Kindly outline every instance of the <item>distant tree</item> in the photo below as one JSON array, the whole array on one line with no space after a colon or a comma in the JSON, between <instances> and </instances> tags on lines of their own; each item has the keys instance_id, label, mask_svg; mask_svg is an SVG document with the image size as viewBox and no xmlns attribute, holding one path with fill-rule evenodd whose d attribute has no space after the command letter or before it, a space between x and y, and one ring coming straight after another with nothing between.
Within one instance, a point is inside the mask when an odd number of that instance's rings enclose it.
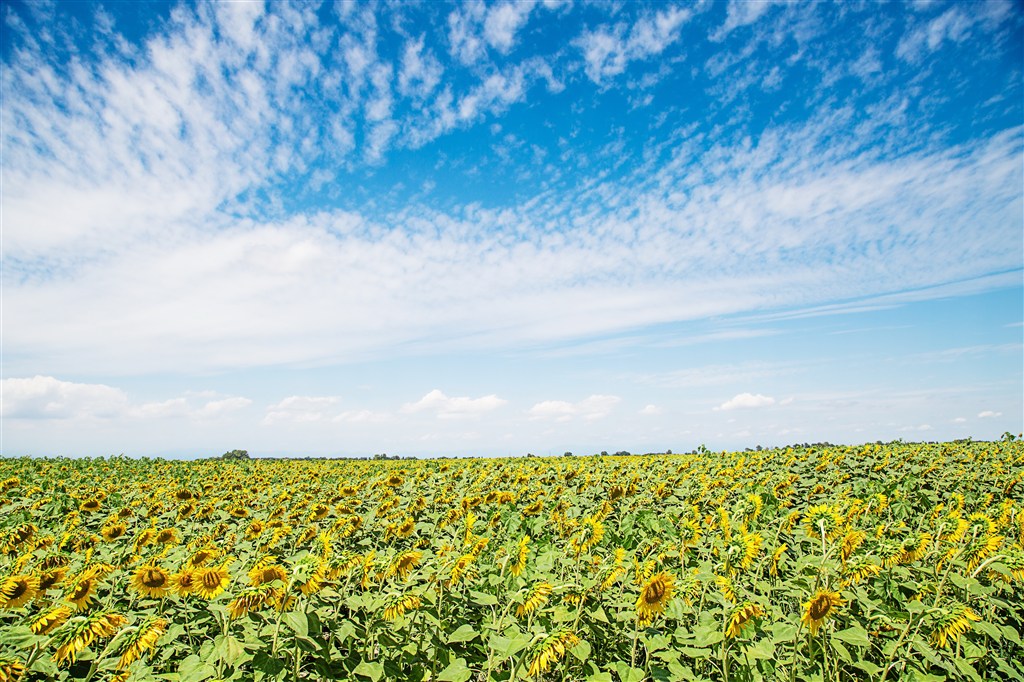
<instances>
[{"instance_id":1,"label":"distant tree","mask_svg":"<svg viewBox=\"0 0 1024 682\"><path fill-rule=\"evenodd\" d=\"M566 451L563 456L566 457L572 457L573 455L574 454L570 451Z\"/></svg>"},{"instance_id":2,"label":"distant tree","mask_svg":"<svg viewBox=\"0 0 1024 682\"><path fill-rule=\"evenodd\" d=\"M219 459L226 460L237 460L248 459L250 458L248 452L245 450L236 450L238 449L224 453Z\"/></svg>"},{"instance_id":3,"label":"distant tree","mask_svg":"<svg viewBox=\"0 0 1024 682\"><path fill-rule=\"evenodd\" d=\"M673 454L671 449L667 449L665 453L665 454L669 455Z\"/></svg>"}]
</instances>

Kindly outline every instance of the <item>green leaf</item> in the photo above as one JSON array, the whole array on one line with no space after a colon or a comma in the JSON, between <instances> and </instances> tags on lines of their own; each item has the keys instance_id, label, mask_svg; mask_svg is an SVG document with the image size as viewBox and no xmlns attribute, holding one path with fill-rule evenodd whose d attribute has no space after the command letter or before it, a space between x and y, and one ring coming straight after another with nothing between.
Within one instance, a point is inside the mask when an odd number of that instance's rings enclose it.
<instances>
[{"instance_id":1,"label":"green leaf","mask_svg":"<svg viewBox=\"0 0 1024 682\"><path fill-rule=\"evenodd\" d=\"M5 643L20 649L28 648L48 638L34 634L28 626L19 625L11 627L5 630L3 634L3 639Z\"/></svg>"},{"instance_id":2,"label":"green leaf","mask_svg":"<svg viewBox=\"0 0 1024 682\"><path fill-rule=\"evenodd\" d=\"M361 661L353 671L356 674L361 676L370 678L373 682L377 682L384 676L384 667L382 663Z\"/></svg>"},{"instance_id":3,"label":"green leaf","mask_svg":"<svg viewBox=\"0 0 1024 682\"><path fill-rule=\"evenodd\" d=\"M957 657L953 659L955 665L959 671L975 682L982 682L982 679L972 665L962 658Z\"/></svg>"},{"instance_id":4,"label":"green leaf","mask_svg":"<svg viewBox=\"0 0 1024 682\"><path fill-rule=\"evenodd\" d=\"M848 649L839 641L832 641L831 646L842 660L848 663L852 663L853 659Z\"/></svg>"},{"instance_id":5,"label":"green leaf","mask_svg":"<svg viewBox=\"0 0 1024 682\"><path fill-rule=\"evenodd\" d=\"M469 641L479 636L479 634L470 624L464 624L448 636L447 641L450 643L464 642Z\"/></svg>"},{"instance_id":6,"label":"green leaf","mask_svg":"<svg viewBox=\"0 0 1024 682\"><path fill-rule=\"evenodd\" d=\"M724 639L724 634L720 629L703 626L699 626L694 631L695 644L699 647L704 647L711 646L720 642Z\"/></svg>"},{"instance_id":7,"label":"green leaf","mask_svg":"<svg viewBox=\"0 0 1024 682\"><path fill-rule=\"evenodd\" d=\"M613 682L612 676L610 672L602 671L591 675L586 678L585 682Z\"/></svg>"},{"instance_id":8,"label":"green leaf","mask_svg":"<svg viewBox=\"0 0 1024 682\"><path fill-rule=\"evenodd\" d=\"M488 640L488 647L502 658L508 658L528 647L530 643L531 639L527 634L512 632L510 637L494 635ZM507 630L505 634L510 634Z\"/></svg>"},{"instance_id":9,"label":"green leaf","mask_svg":"<svg viewBox=\"0 0 1024 682\"><path fill-rule=\"evenodd\" d=\"M499 603L498 599L493 595L476 591L470 591L471 599L474 603L483 606L488 606L495 605Z\"/></svg>"},{"instance_id":10,"label":"green leaf","mask_svg":"<svg viewBox=\"0 0 1024 682\"><path fill-rule=\"evenodd\" d=\"M862 670L871 676L878 676L885 669L870 661L864 660L853 663L853 666Z\"/></svg>"},{"instance_id":11,"label":"green leaf","mask_svg":"<svg viewBox=\"0 0 1024 682\"><path fill-rule=\"evenodd\" d=\"M214 654L221 662L232 666L236 665L239 659L245 652L242 643L237 639L230 635L220 635L215 638L214 647Z\"/></svg>"},{"instance_id":12,"label":"green leaf","mask_svg":"<svg viewBox=\"0 0 1024 682\"><path fill-rule=\"evenodd\" d=\"M745 652L748 657L755 660L769 660L775 657L775 645L770 639L762 638L753 645L745 648Z\"/></svg>"},{"instance_id":13,"label":"green leaf","mask_svg":"<svg viewBox=\"0 0 1024 682\"><path fill-rule=\"evenodd\" d=\"M1003 625L1001 629L1003 637L1020 646L1022 646L1022 641L1016 629L1008 625Z\"/></svg>"},{"instance_id":14,"label":"green leaf","mask_svg":"<svg viewBox=\"0 0 1024 682\"><path fill-rule=\"evenodd\" d=\"M568 651L571 654L581 662L586 662L590 655L592 650L591 645L586 640L582 640Z\"/></svg>"},{"instance_id":15,"label":"green leaf","mask_svg":"<svg viewBox=\"0 0 1024 682\"><path fill-rule=\"evenodd\" d=\"M990 623L982 621L973 623L973 627L974 629L984 633L993 639L998 640L1002 639L1002 632L1000 628Z\"/></svg>"},{"instance_id":16,"label":"green leaf","mask_svg":"<svg viewBox=\"0 0 1024 682\"><path fill-rule=\"evenodd\" d=\"M870 646L870 638L868 632L862 627L856 624L848 628L835 632L833 637L853 646L866 647Z\"/></svg>"},{"instance_id":17,"label":"green leaf","mask_svg":"<svg viewBox=\"0 0 1024 682\"><path fill-rule=\"evenodd\" d=\"M202 661L197 655L191 655L183 660L178 668L179 678L180 682L201 682L205 680L210 680L216 676L216 669L211 665Z\"/></svg>"},{"instance_id":18,"label":"green leaf","mask_svg":"<svg viewBox=\"0 0 1024 682\"><path fill-rule=\"evenodd\" d=\"M301 637L308 637L308 620L305 614L296 612L287 612L281 617L285 624L297 635Z\"/></svg>"},{"instance_id":19,"label":"green leaf","mask_svg":"<svg viewBox=\"0 0 1024 682\"><path fill-rule=\"evenodd\" d=\"M278 657L272 656L266 651L259 651L253 658L251 662L254 669L263 673L269 677L273 677L285 669L286 665L285 661Z\"/></svg>"},{"instance_id":20,"label":"green leaf","mask_svg":"<svg viewBox=\"0 0 1024 682\"><path fill-rule=\"evenodd\" d=\"M643 682L645 677L645 673L643 669L635 668L624 662L617 662L612 666L618 675L621 682Z\"/></svg>"},{"instance_id":21,"label":"green leaf","mask_svg":"<svg viewBox=\"0 0 1024 682\"><path fill-rule=\"evenodd\" d=\"M341 624L334 632L334 633L338 638L340 642L343 642L356 633L356 626L351 622L345 619Z\"/></svg>"},{"instance_id":22,"label":"green leaf","mask_svg":"<svg viewBox=\"0 0 1024 682\"><path fill-rule=\"evenodd\" d=\"M466 664L466 659L459 658L452 662L441 672L437 678L438 682L466 682L471 678L473 674Z\"/></svg>"}]
</instances>

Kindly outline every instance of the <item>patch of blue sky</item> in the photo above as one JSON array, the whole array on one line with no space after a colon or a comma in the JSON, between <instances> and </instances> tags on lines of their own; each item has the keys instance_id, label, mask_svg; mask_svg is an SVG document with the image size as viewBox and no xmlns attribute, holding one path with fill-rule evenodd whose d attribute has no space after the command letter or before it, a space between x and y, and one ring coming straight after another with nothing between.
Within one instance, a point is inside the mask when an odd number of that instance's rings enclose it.
<instances>
[{"instance_id":1,"label":"patch of blue sky","mask_svg":"<svg viewBox=\"0 0 1024 682\"><path fill-rule=\"evenodd\" d=\"M430 427L473 421L480 442L502 430L572 438L599 424L632 439L629 415L641 414L663 436L673 416L703 414L728 441L794 434L811 420L815 376L855 393L865 431L938 433L939 424L882 424L866 398L907 385L917 398L888 407L909 416L935 407L924 390L997 394L1002 406L976 406L952 418L1012 426L1020 411L1019 325L998 327L967 313L1019 314L1024 233L1021 15L1010 2L979 3L799 4L777 3L267 3L6 3L3 16L5 375L8 419L59 418L70 436L96 413L138 429L165 420L245 419L266 434L287 424L319 425L307 444L326 443L332 427L363 428L364 437L405 428L437 443L472 434ZM738 426L738 416L772 413L790 426L769 421ZM692 387L685 406L670 391Z\"/></svg>"}]
</instances>

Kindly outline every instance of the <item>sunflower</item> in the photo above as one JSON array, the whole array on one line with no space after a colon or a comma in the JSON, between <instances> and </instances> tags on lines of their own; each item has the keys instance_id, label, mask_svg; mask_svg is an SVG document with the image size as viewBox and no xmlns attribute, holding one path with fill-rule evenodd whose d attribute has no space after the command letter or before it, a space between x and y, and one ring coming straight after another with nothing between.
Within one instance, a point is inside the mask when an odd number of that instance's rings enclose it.
<instances>
[{"instance_id":1,"label":"sunflower","mask_svg":"<svg viewBox=\"0 0 1024 682\"><path fill-rule=\"evenodd\" d=\"M199 568L193 569L194 573L194 586L193 590L195 594L208 601L214 599L225 590L230 582L230 575L227 568L227 562L218 567Z\"/></svg>"},{"instance_id":2,"label":"sunflower","mask_svg":"<svg viewBox=\"0 0 1024 682\"><path fill-rule=\"evenodd\" d=\"M392 621L403 615L409 611L414 610L420 607L422 602L420 597L416 595L400 595L392 600L384 610L383 615L384 620Z\"/></svg>"},{"instance_id":3,"label":"sunflower","mask_svg":"<svg viewBox=\"0 0 1024 682\"><path fill-rule=\"evenodd\" d=\"M971 622L978 622L982 619L968 607L961 604L956 604L953 609L945 611L938 624L931 634L930 640L933 645L940 648L944 648L952 642L956 642L960 635L971 629Z\"/></svg>"},{"instance_id":4,"label":"sunflower","mask_svg":"<svg viewBox=\"0 0 1024 682\"><path fill-rule=\"evenodd\" d=\"M472 564L475 559L474 554L466 554L459 557L456 561L452 569L449 583L449 587L456 585L463 578L473 573Z\"/></svg>"},{"instance_id":5,"label":"sunflower","mask_svg":"<svg viewBox=\"0 0 1024 682\"><path fill-rule=\"evenodd\" d=\"M822 588L817 591L812 598L803 605L804 611L801 622L809 627L811 634L814 635L825 620L834 613L837 608L842 606L843 602L839 593Z\"/></svg>"},{"instance_id":6,"label":"sunflower","mask_svg":"<svg viewBox=\"0 0 1024 682\"><path fill-rule=\"evenodd\" d=\"M643 621L650 621L657 615L663 613L665 606L672 599L674 588L674 579L672 575L666 572L661 572L651 578L645 583L637 600L636 607L638 618Z\"/></svg>"},{"instance_id":7,"label":"sunflower","mask_svg":"<svg viewBox=\"0 0 1024 682\"><path fill-rule=\"evenodd\" d=\"M112 542L123 536L126 532L126 525L119 523L107 525L101 529L101 536L105 542Z\"/></svg>"},{"instance_id":8,"label":"sunflower","mask_svg":"<svg viewBox=\"0 0 1024 682\"><path fill-rule=\"evenodd\" d=\"M128 620L124 616L112 613L97 613L88 617L80 616L68 622L67 627L63 628L55 638L58 648L52 659L59 664L66 662L74 663L78 655L97 639L105 639L114 636Z\"/></svg>"},{"instance_id":9,"label":"sunflower","mask_svg":"<svg viewBox=\"0 0 1024 682\"><path fill-rule=\"evenodd\" d=\"M524 572L529 552L529 547L531 540L530 536L526 534L519 542L516 562L512 566L510 570L513 576L517 577Z\"/></svg>"},{"instance_id":10,"label":"sunflower","mask_svg":"<svg viewBox=\"0 0 1024 682\"><path fill-rule=\"evenodd\" d=\"M23 676L26 670L25 666L20 660L4 656L0 656L0 682L15 682Z\"/></svg>"},{"instance_id":11,"label":"sunflower","mask_svg":"<svg viewBox=\"0 0 1024 682\"><path fill-rule=\"evenodd\" d=\"M122 648L122 652L117 666L119 670L123 670L139 659L149 650L153 648L166 631L168 623L164 619L151 616L138 627L132 635L127 638Z\"/></svg>"},{"instance_id":12,"label":"sunflower","mask_svg":"<svg viewBox=\"0 0 1024 682\"><path fill-rule=\"evenodd\" d=\"M0 609L13 609L18 608L26 604L38 593L40 582L38 576L28 575L15 575L4 579L0 586Z\"/></svg>"},{"instance_id":13,"label":"sunflower","mask_svg":"<svg viewBox=\"0 0 1024 682\"><path fill-rule=\"evenodd\" d=\"M237 619L252 611L261 609L279 603L283 593L278 587L267 584L262 584L243 589L227 606L232 619Z\"/></svg>"},{"instance_id":14,"label":"sunflower","mask_svg":"<svg viewBox=\"0 0 1024 682\"><path fill-rule=\"evenodd\" d=\"M398 575L400 579L405 580L422 559L422 552L418 551L408 551L398 556L389 568L388 573L389 576Z\"/></svg>"},{"instance_id":15,"label":"sunflower","mask_svg":"<svg viewBox=\"0 0 1024 682\"><path fill-rule=\"evenodd\" d=\"M566 652L580 642L579 636L567 629L558 631L545 638L537 649L531 662L528 672L528 676L537 676L548 671L553 664L565 656Z\"/></svg>"},{"instance_id":16,"label":"sunflower","mask_svg":"<svg viewBox=\"0 0 1024 682\"><path fill-rule=\"evenodd\" d=\"M175 545L180 543L177 530L173 528L169 528L158 531L155 540L157 544Z\"/></svg>"},{"instance_id":17,"label":"sunflower","mask_svg":"<svg viewBox=\"0 0 1024 682\"><path fill-rule=\"evenodd\" d=\"M764 612L761 606L750 602L747 602L735 610L729 619L725 634L726 638L735 638L739 636L745 628L754 618L762 616Z\"/></svg>"},{"instance_id":18,"label":"sunflower","mask_svg":"<svg viewBox=\"0 0 1024 682\"><path fill-rule=\"evenodd\" d=\"M195 593L197 588L197 578L196 573L197 569L188 568L184 568L171 576L171 584L172 588L179 596L183 596Z\"/></svg>"},{"instance_id":19,"label":"sunflower","mask_svg":"<svg viewBox=\"0 0 1024 682\"><path fill-rule=\"evenodd\" d=\"M99 510L101 506L101 502L95 498L91 498L82 503L80 507L80 511L94 512Z\"/></svg>"},{"instance_id":20,"label":"sunflower","mask_svg":"<svg viewBox=\"0 0 1024 682\"><path fill-rule=\"evenodd\" d=\"M524 602L517 607L516 616L521 618L532 613L548 601L549 596L553 590L553 586L549 583L545 582L540 582L533 587L529 595Z\"/></svg>"},{"instance_id":21,"label":"sunflower","mask_svg":"<svg viewBox=\"0 0 1024 682\"><path fill-rule=\"evenodd\" d=\"M66 606L59 606L34 619L29 627L33 634L40 635L46 635L62 625L72 615L72 610Z\"/></svg>"},{"instance_id":22,"label":"sunflower","mask_svg":"<svg viewBox=\"0 0 1024 682\"><path fill-rule=\"evenodd\" d=\"M69 587L65 593L65 599L76 606L80 610L86 609L95 599L95 590L98 582L98 578L85 574L76 579Z\"/></svg>"},{"instance_id":23,"label":"sunflower","mask_svg":"<svg viewBox=\"0 0 1024 682\"><path fill-rule=\"evenodd\" d=\"M576 555L578 556L588 551L600 542L604 535L604 526L600 521L591 517L583 518L579 531L571 540L571 545Z\"/></svg>"},{"instance_id":24,"label":"sunflower","mask_svg":"<svg viewBox=\"0 0 1024 682\"><path fill-rule=\"evenodd\" d=\"M395 534L401 538L406 538L410 536L415 529L415 520L411 517L407 517L404 521L395 528Z\"/></svg>"},{"instance_id":25,"label":"sunflower","mask_svg":"<svg viewBox=\"0 0 1024 682\"><path fill-rule=\"evenodd\" d=\"M221 553L218 549L209 546L205 547L202 547L192 554L188 561L188 565L193 568L197 568L202 567L210 561L218 557Z\"/></svg>"},{"instance_id":26,"label":"sunflower","mask_svg":"<svg viewBox=\"0 0 1024 682\"><path fill-rule=\"evenodd\" d=\"M172 583L172 576L158 565L143 565L135 571L131 579L131 586L143 596L156 599L166 596Z\"/></svg>"},{"instance_id":27,"label":"sunflower","mask_svg":"<svg viewBox=\"0 0 1024 682\"><path fill-rule=\"evenodd\" d=\"M276 557L269 556L267 561L263 562L258 562L248 573L249 582L254 586L260 585L272 582L276 580L285 583L288 579L287 569L276 563Z\"/></svg>"}]
</instances>

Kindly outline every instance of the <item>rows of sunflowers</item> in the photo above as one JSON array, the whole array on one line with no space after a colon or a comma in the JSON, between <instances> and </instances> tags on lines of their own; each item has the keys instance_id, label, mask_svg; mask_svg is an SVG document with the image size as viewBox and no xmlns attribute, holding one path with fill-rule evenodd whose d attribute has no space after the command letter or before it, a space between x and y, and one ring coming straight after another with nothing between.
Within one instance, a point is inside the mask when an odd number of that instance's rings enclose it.
<instances>
[{"instance_id":1,"label":"rows of sunflowers","mask_svg":"<svg viewBox=\"0 0 1024 682\"><path fill-rule=\"evenodd\" d=\"M217 461L0 459L0 682L11 680L436 680L622 680L861 680L1024 679L1024 445L1009 441L804 447L745 452L655 456L373 461L359 460Z\"/></svg>"}]
</instances>

